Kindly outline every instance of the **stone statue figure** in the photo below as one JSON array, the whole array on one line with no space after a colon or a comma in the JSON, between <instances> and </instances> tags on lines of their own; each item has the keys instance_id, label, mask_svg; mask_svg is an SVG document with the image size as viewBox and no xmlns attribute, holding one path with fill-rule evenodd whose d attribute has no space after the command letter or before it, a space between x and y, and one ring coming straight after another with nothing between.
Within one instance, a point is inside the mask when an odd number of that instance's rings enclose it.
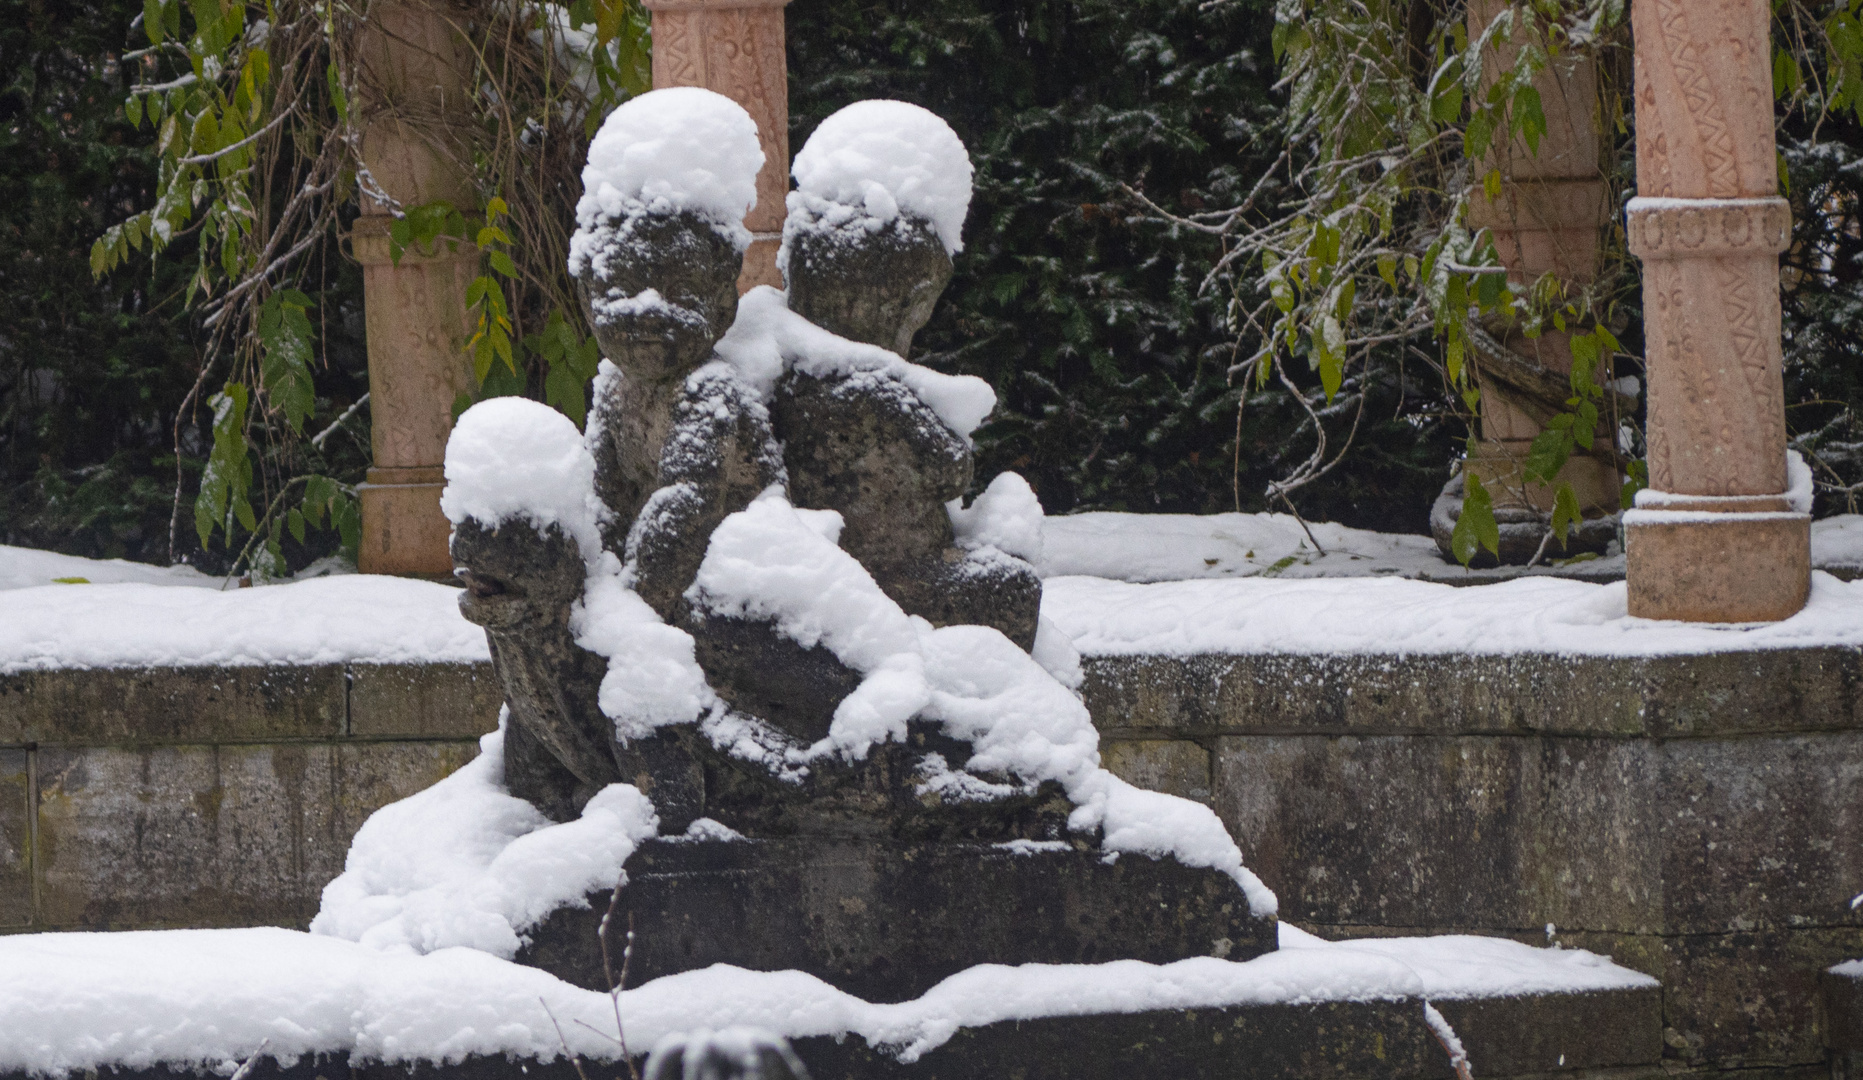
<instances>
[{"instance_id":1,"label":"stone statue figure","mask_svg":"<svg viewBox=\"0 0 1863 1080\"><path fill-rule=\"evenodd\" d=\"M486 628L507 700L506 787L557 820L569 820L608 782L634 783L655 803L662 838L702 829L752 843L652 841L630 861L626 904L653 926L634 962L649 975L723 959L753 967L801 967L870 997L924 988L961 959L1173 958L1211 951L1242 957L1272 947L1272 919L1251 914L1229 877L1163 860L1150 869L1103 859L1068 823L1076 808L1057 782L1013 783L966 773L974 747L932 722L911 719L905 740L880 742L857 759L818 758L801 770L744 758L692 723L647 727L602 712L599 689L608 660L579 645L571 626L590 555L559 527L464 520L452 539L465 616ZM719 524L774 488L798 508L840 514L839 545L903 611L934 626L991 626L1025 651L1035 647L1042 585L1029 563L994 548L961 547L946 506L972 486L971 444L895 372L809 363L809 350L877 346L904 358L952 272L950 239L937 222L871 194L876 184L911 191L888 166L845 153L828 178L868 192L861 204L836 203L832 183L793 194L782 256L788 307L818 334L760 390L718 354L741 311L735 287L746 235L678 198L642 195L585 218L572 266L605 358L588 426L603 550L627 567L629 585L663 622L691 635L694 657L724 710L793 748L817 744L863 678L820 642L803 645L768 618L715 611L695 599L694 583ZM1144 881L1130 912L1115 902L1044 931L1002 922L1000 897L938 901L932 877L973 876L975 860L1055 912L1068 905L1053 890L1101 888L1114 877ZM562 912L538 932L529 959L585 985L602 979L585 913ZM859 881L835 911L870 911L881 923L846 930L828 953L804 895L850 873ZM924 939L871 936L907 920L905 908L928 903L935 909ZM724 937L718 927L776 919L795 932ZM1046 861L1063 860L1066 872L1029 885ZM1037 845L1013 857L990 845ZM930 775L960 777L960 784L927 784ZM769 306L779 295L764 288L752 299ZM943 122L923 113L958 148Z\"/></svg>"}]
</instances>

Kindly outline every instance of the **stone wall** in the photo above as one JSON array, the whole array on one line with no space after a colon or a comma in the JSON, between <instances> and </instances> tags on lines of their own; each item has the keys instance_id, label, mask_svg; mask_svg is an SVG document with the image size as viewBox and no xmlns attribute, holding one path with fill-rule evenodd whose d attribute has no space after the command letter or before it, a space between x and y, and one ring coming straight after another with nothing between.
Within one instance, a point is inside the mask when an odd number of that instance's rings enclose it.
<instances>
[{"instance_id":1,"label":"stone wall","mask_svg":"<svg viewBox=\"0 0 1863 1080\"><path fill-rule=\"evenodd\" d=\"M341 870L351 836L375 808L429 786L474 756L478 735L495 727L500 699L488 665L331 665L320 666L59 671L0 676L0 931L114 929L272 924L303 927L316 912L322 887Z\"/></svg>"},{"instance_id":2,"label":"stone wall","mask_svg":"<svg viewBox=\"0 0 1863 1080\"><path fill-rule=\"evenodd\" d=\"M1332 937L1466 931L1588 948L1663 980L1666 1059L1675 1065L1824 1070L1827 1032L1818 1006L1820 971L1863 952L1863 914L1848 903L1863 887L1863 651L1832 648L1667 658L1306 656L1097 659L1087 663L1086 698L1103 731L1108 762L1133 780L1210 803L1242 843L1247 861L1281 897L1283 918Z\"/></svg>"},{"instance_id":3,"label":"stone wall","mask_svg":"<svg viewBox=\"0 0 1863 1080\"><path fill-rule=\"evenodd\" d=\"M1825 1044L1844 1046L1818 1004L1821 971L1863 953L1863 912L1848 908L1863 881L1863 650L1831 648L1666 658L1209 656L1089 659L1084 694L1102 730L1107 764L1134 782L1208 802L1241 840L1249 863L1281 897L1283 918L1328 936L1463 932L1513 936L1596 950L1663 980L1665 1053L1671 1066L1755 1068L1806 1079L1828 1074ZM0 931L307 923L358 826L376 807L429 785L469 759L498 714L497 685L486 664L49 672L0 677Z\"/></svg>"}]
</instances>

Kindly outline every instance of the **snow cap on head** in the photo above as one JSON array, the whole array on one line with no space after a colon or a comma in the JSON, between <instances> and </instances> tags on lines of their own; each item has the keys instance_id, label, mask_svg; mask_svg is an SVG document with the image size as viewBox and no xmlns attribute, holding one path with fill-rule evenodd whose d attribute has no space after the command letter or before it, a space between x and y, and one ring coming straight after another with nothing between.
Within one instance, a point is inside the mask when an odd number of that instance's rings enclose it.
<instances>
[{"instance_id":1,"label":"snow cap on head","mask_svg":"<svg viewBox=\"0 0 1863 1080\"><path fill-rule=\"evenodd\" d=\"M972 193L973 169L963 143L944 120L920 106L892 100L867 100L848 105L822 122L795 158L793 171L798 190L789 197L790 212L803 210L828 226L839 227L858 221L874 232L903 215L928 222L952 255L962 250L962 228Z\"/></svg>"},{"instance_id":2,"label":"snow cap on head","mask_svg":"<svg viewBox=\"0 0 1863 1080\"><path fill-rule=\"evenodd\" d=\"M736 102L711 90L695 87L677 87L651 91L626 101L607 117L591 144L583 173L584 193L577 206L578 233L587 233L605 217L627 217L642 213L696 212L745 245L750 241L741 221L756 202L756 178L765 160L754 119Z\"/></svg>"},{"instance_id":3,"label":"snow cap on head","mask_svg":"<svg viewBox=\"0 0 1863 1080\"><path fill-rule=\"evenodd\" d=\"M600 552L594 485L594 462L581 433L565 415L539 402L517 397L496 397L473 406L462 415L449 437L444 462L445 487L440 506L454 526L472 518L490 527L512 518L523 518L541 530L555 523L577 541L586 559Z\"/></svg>"}]
</instances>

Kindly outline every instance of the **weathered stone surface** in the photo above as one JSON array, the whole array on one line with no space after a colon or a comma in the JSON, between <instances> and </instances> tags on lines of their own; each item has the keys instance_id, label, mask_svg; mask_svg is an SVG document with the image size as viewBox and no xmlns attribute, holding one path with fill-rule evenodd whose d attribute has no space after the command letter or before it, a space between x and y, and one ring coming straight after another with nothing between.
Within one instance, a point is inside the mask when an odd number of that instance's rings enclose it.
<instances>
[{"instance_id":1,"label":"weathered stone surface","mask_svg":"<svg viewBox=\"0 0 1863 1080\"><path fill-rule=\"evenodd\" d=\"M122 929L170 926L305 925L317 909L322 887L342 870L350 839L369 814L381 806L426 788L475 756L475 743L428 741L415 743L297 744L115 748L40 748L32 752L39 781L37 911L27 928L37 930ZM11 826L0 807L0 848L25 825ZM10 790L5 757L16 752L0 752L0 797ZM4 862L0 860L0 890L7 887Z\"/></svg>"},{"instance_id":2,"label":"weathered stone surface","mask_svg":"<svg viewBox=\"0 0 1863 1080\"><path fill-rule=\"evenodd\" d=\"M1259 734L1526 734L1670 737L1854 730L1863 726L1863 651L1847 646L1662 657L1589 657L1540 654L1481 655L1246 655L1095 657L1085 658L1083 696L1101 729L1122 736L1165 734L1175 737Z\"/></svg>"},{"instance_id":3,"label":"weathered stone surface","mask_svg":"<svg viewBox=\"0 0 1863 1080\"><path fill-rule=\"evenodd\" d=\"M1275 920L1253 917L1237 884L1220 873L1129 855L1109 864L1097 850L1036 851L1024 855L982 844L880 843L844 838L801 837L774 841L648 841L630 859L620 907L631 916L636 936L631 970L640 981L721 962L762 970L801 969L867 1000L894 1001L915 997L951 974L980 963L1079 963L1124 958L1161 962L1208 954L1244 959L1274 948ZM519 958L579 985L605 989L597 928L611 898L600 892L585 910L559 910L532 934L532 946Z\"/></svg>"},{"instance_id":4,"label":"weathered stone surface","mask_svg":"<svg viewBox=\"0 0 1863 1080\"><path fill-rule=\"evenodd\" d=\"M797 506L838 511L845 519L839 545L864 565L884 591L908 613L924 616L935 625L977 624L998 628L1024 649L1032 647L1039 612L1040 580L1026 563L1003 555L987 562L971 558L957 547L945 503L962 495L971 482L973 462L970 447L903 383L876 371L821 377L794 370L779 382L772 412L776 434L783 444L791 499Z\"/></svg>"},{"instance_id":5,"label":"weathered stone surface","mask_svg":"<svg viewBox=\"0 0 1863 1080\"><path fill-rule=\"evenodd\" d=\"M671 430L660 455L658 487L636 519L626 545L626 557L636 565L635 591L669 624L679 625L689 608L684 596L703 561L707 547L705 540L725 517L744 508L767 488L785 480L782 450L776 443L767 408L745 384L725 371L707 370L690 378L674 412Z\"/></svg>"},{"instance_id":6,"label":"weathered stone surface","mask_svg":"<svg viewBox=\"0 0 1863 1080\"><path fill-rule=\"evenodd\" d=\"M786 275L790 308L811 322L845 338L879 346L907 358L914 335L926 323L953 273L952 259L930 223L901 216L892 227L871 235L858 222L848 229L810 228L788 230Z\"/></svg>"},{"instance_id":7,"label":"weathered stone surface","mask_svg":"<svg viewBox=\"0 0 1863 1080\"><path fill-rule=\"evenodd\" d=\"M466 588L459 601L462 615L486 629L493 667L503 687L513 726L524 729L514 753L508 754L505 773L509 789L558 821L572 819L595 793L621 778L614 751L613 723L599 709L597 694L607 662L578 645L569 624L572 607L582 592L587 567L575 541L554 524L542 531L520 518L493 528L470 518L456 526L451 550ZM526 753L531 744L547 750L547 755Z\"/></svg>"},{"instance_id":8,"label":"weathered stone surface","mask_svg":"<svg viewBox=\"0 0 1863 1080\"><path fill-rule=\"evenodd\" d=\"M619 552L629 524L649 494L659 487L658 470L673 410L687 376L710 357L712 347L735 318L742 257L733 244L708 221L692 211L604 221L594 234L596 245L577 282L603 353L619 371L600 380L591 416L598 497L615 512L606 538L608 549ZM629 301L652 290L663 302L644 305Z\"/></svg>"},{"instance_id":9,"label":"weathered stone surface","mask_svg":"<svg viewBox=\"0 0 1863 1080\"><path fill-rule=\"evenodd\" d=\"M264 747L162 747L137 751L100 748L39 751L39 850L43 858L40 913L47 927L111 929L132 925L303 925L315 911L316 893L307 887L304 871L305 819L331 789L331 749L326 746L301 744Z\"/></svg>"},{"instance_id":10,"label":"weathered stone surface","mask_svg":"<svg viewBox=\"0 0 1863 1080\"><path fill-rule=\"evenodd\" d=\"M504 693L489 663L368 664L349 664L347 735L360 738L476 738L496 728Z\"/></svg>"},{"instance_id":11,"label":"weathered stone surface","mask_svg":"<svg viewBox=\"0 0 1863 1080\"><path fill-rule=\"evenodd\" d=\"M0 743L91 744L104 743L209 742L229 739L328 738L342 735L346 706L346 686L342 664L308 665L69 669L0 674Z\"/></svg>"},{"instance_id":12,"label":"weathered stone surface","mask_svg":"<svg viewBox=\"0 0 1863 1080\"><path fill-rule=\"evenodd\" d=\"M32 834L30 787L31 752L21 749L0 749L0 929L23 928L33 917Z\"/></svg>"},{"instance_id":13,"label":"weathered stone surface","mask_svg":"<svg viewBox=\"0 0 1863 1080\"><path fill-rule=\"evenodd\" d=\"M1863 974L1856 973L1838 974L1827 970L1820 975L1823 1003L1823 1029L1826 1046L1832 1049L1854 1053L1863 1052Z\"/></svg>"},{"instance_id":14,"label":"weathered stone surface","mask_svg":"<svg viewBox=\"0 0 1863 1080\"><path fill-rule=\"evenodd\" d=\"M1114 774L1136 786L1206 802L1212 799L1211 754L1204 746L1185 740L1160 739L1108 740L1101 742L1102 765Z\"/></svg>"}]
</instances>

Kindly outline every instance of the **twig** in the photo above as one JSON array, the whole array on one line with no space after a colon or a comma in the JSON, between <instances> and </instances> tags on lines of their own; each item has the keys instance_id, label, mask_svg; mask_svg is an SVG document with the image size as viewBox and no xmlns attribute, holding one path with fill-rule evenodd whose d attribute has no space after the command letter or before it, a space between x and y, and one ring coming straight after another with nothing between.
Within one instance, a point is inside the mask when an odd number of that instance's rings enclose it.
<instances>
[{"instance_id":1,"label":"twig","mask_svg":"<svg viewBox=\"0 0 1863 1080\"><path fill-rule=\"evenodd\" d=\"M568 1046L559 1023L544 998L540 995L539 1000L557 1033L564 1055L568 1057L581 1080L590 1080L579 1056L571 1052Z\"/></svg>"},{"instance_id":2,"label":"twig","mask_svg":"<svg viewBox=\"0 0 1863 1080\"><path fill-rule=\"evenodd\" d=\"M362 396L339 416L325 429L310 440L311 445L316 449L321 450L325 441L345 423L355 415L369 400L370 394L366 391Z\"/></svg>"},{"instance_id":3,"label":"twig","mask_svg":"<svg viewBox=\"0 0 1863 1080\"><path fill-rule=\"evenodd\" d=\"M603 959L604 973L610 988L609 993L613 1009L618 1043L622 1056L632 1080L641 1080L628 1048L619 1003L619 995L625 984L628 975L634 937L634 913L629 910L627 940L624 947L621 971L617 980L612 964L609 937L609 927L619 908L619 901L626 882L624 870L612 890L610 904L599 925L598 936Z\"/></svg>"},{"instance_id":4,"label":"twig","mask_svg":"<svg viewBox=\"0 0 1863 1080\"><path fill-rule=\"evenodd\" d=\"M1467 1053L1456 1032L1443 1015L1430 1002L1424 1001L1424 1008L1426 1022L1439 1042L1448 1054L1458 1080L1473 1080L1472 1069Z\"/></svg>"},{"instance_id":5,"label":"twig","mask_svg":"<svg viewBox=\"0 0 1863 1080\"><path fill-rule=\"evenodd\" d=\"M229 1080L244 1080L253 1070L269 1044L269 1037L263 1039L252 1055L243 1062L229 1078Z\"/></svg>"}]
</instances>

